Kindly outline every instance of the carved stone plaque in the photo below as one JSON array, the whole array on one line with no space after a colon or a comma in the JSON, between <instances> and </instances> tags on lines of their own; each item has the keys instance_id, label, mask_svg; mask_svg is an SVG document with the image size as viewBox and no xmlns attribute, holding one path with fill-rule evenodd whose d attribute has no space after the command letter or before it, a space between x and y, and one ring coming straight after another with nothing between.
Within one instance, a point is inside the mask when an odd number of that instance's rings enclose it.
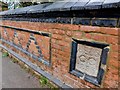
<instances>
[{"instance_id":1,"label":"carved stone plaque","mask_svg":"<svg viewBox=\"0 0 120 90\"><path fill-rule=\"evenodd\" d=\"M100 56L101 58L102 49L100 48L98 48L90 46L79 44L78 45L76 57L76 67L75 65L76 70L81 71L83 73L87 74L91 76L97 77L98 72L100 63Z\"/></svg>"},{"instance_id":2,"label":"carved stone plaque","mask_svg":"<svg viewBox=\"0 0 120 90\"><path fill-rule=\"evenodd\" d=\"M103 43L92 41L83 40L83 39L81 40L73 39L72 44L71 56L70 63L70 73L76 76L77 77L78 77L95 85L100 86L102 84L102 80L105 73L106 67L105 69L107 62L107 58L109 50L109 44L105 43Z\"/></svg>"}]
</instances>

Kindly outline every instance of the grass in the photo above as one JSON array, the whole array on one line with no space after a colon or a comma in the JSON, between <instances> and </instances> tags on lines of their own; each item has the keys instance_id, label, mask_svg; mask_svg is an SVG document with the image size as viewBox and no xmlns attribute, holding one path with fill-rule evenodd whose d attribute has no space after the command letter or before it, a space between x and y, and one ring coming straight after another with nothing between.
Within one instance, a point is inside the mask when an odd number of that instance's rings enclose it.
<instances>
[{"instance_id":1,"label":"grass","mask_svg":"<svg viewBox=\"0 0 120 90\"><path fill-rule=\"evenodd\" d=\"M44 85L48 84L48 79L46 77L42 76L41 76L39 80L39 82L42 86L46 86Z\"/></svg>"},{"instance_id":2,"label":"grass","mask_svg":"<svg viewBox=\"0 0 120 90\"><path fill-rule=\"evenodd\" d=\"M56 87L52 84L50 82L46 77L42 76L41 76L39 80L39 82L42 87L46 87L51 89L52 90L58 90L60 89Z\"/></svg>"}]
</instances>

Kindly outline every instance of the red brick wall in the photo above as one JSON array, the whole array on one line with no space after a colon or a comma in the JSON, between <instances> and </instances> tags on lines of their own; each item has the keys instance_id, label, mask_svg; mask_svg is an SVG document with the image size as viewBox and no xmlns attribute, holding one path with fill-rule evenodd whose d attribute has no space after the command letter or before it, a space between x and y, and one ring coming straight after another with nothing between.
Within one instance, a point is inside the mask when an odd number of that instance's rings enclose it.
<instances>
[{"instance_id":1,"label":"red brick wall","mask_svg":"<svg viewBox=\"0 0 120 90\"><path fill-rule=\"evenodd\" d=\"M67 84L70 85L75 88L85 88L90 87L94 88L97 87L92 84L74 76L74 75L69 74L69 70L71 51L71 44L72 38L83 39L87 40L91 40L99 42L104 42L110 44L110 50L107 62L107 70L106 70L102 85L101 87L106 88L118 88L118 76L119 78L118 71L119 66L118 64L119 60L118 59L118 45L119 47L118 40L118 31L120 31L120 28L101 27L93 26L76 25L64 24L43 23L37 22L25 22L7 21L2 21L1 25L13 26L15 27L28 29L40 31L48 32L52 34L51 44L52 50L51 48L52 56L51 54L52 65L53 66L49 67L36 60L35 61L29 57L23 54L22 52L18 51L18 53L32 61L38 64L43 70L47 71ZM29 34L25 34L26 38ZM22 37L23 37L21 33L20 35ZM0 28L1 31L3 29L1 28ZM27 39L28 38L24 39L27 40ZM11 47L10 47L11 49L13 48ZM16 49L15 51L17 51Z\"/></svg>"}]
</instances>

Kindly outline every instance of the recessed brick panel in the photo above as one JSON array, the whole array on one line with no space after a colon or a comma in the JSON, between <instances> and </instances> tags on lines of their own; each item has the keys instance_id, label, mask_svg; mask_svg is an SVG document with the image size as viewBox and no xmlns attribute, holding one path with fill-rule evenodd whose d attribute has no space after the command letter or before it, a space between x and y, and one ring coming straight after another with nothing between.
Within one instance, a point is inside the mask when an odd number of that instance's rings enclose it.
<instances>
[{"instance_id":1,"label":"recessed brick panel","mask_svg":"<svg viewBox=\"0 0 120 90\"><path fill-rule=\"evenodd\" d=\"M16 31L14 31L13 43L16 45L21 47L21 45L20 41L18 37L19 37L18 34L18 32Z\"/></svg>"},{"instance_id":2,"label":"recessed brick panel","mask_svg":"<svg viewBox=\"0 0 120 90\"><path fill-rule=\"evenodd\" d=\"M23 49L26 49L27 45L30 35L30 33L21 31L18 31L18 35L19 37L18 38L20 39L20 43L21 43Z\"/></svg>"},{"instance_id":3,"label":"recessed brick panel","mask_svg":"<svg viewBox=\"0 0 120 90\"><path fill-rule=\"evenodd\" d=\"M9 41L12 42L13 40L14 34L14 30L12 29L6 28L9 38Z\"/></svg>"},{"instance_id":4,"label":"recessed brick panel","mask_svg":"<svg viewBox=\"0 0 120 90\"><path fill-rule=\"evenodd\" d=\"M39 53L37 48L36 47L35 41L31 40L31 42L29 46L28 45L28 50L26 50L34 55L36 55L38 58L40 55L40 53Z\"/></svg>"},{"instance_id":5,"label":"recessed brick panel","mask_svg":"<svg viewBox=\"0 0 120 90\"><path fill-rule=\"evenodd\" d=\"M4 30L3 34L3 38L6 40L9 40L9 36L8 35L7 30Z\"/></svg>"},{"instance_id":6,"label":"recessed brick panel","mask_svg":"<svg viewBox=\"0 0 120 90\"><path fill-rule=\"evenodd\" d=\"M50 37L46 37L41 35L35 35L36 41L38 45L38 47L39 45L42 52L43 58L47 60L51 59L50 58Z\"/></svg>"},{"instance_id":7,"label":"recessed brick panel","mask_svg":"<svg viewBox=\"0 0 120 90\"><path fill-rule=\"evenodd\" d=\"M51 53L51 44L49 34L45 33L40 32L42 33L40 33L32 31L30 31L23 29L25 30L21 29L21 31L19 28L15 28L5 27L5 29L4 27L2 31L3 37L2 35L3 40L9 44L13 45L13 47L17 47L16 46L20 48L20 50L21 50L26 54L36 60L38 60L44 62L44 61L48 63L46 64L50 63L51 57L50 59Z\"/></svg>"}]
</instances>

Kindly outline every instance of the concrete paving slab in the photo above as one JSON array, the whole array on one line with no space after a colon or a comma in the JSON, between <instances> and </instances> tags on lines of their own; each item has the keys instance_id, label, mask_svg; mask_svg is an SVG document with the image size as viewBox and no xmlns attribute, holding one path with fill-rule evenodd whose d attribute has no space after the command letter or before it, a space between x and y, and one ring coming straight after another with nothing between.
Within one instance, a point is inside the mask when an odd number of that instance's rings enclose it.
<instances>
[{"instance_id":1,"label":"concrete paving slab","mask_svg":"<svg viewBox=\"0 0 120 90\"><path fill-rule=\"evenodd\" d=\"M9 57L3 57L2 60L2 88L40 88L39 81L38 79L28 73L24 70L18 65L12 62Z\"/></svg>"},{"instance_id":2,"label":"concrete paving slab","mask_svg":"<svg viewBox=\"0 0 120 90\"><path fill-rule=\"evenodd\" d=\"M0 90L2 89L2 53L0 51Z\"/></svg>"}]
</instances>

